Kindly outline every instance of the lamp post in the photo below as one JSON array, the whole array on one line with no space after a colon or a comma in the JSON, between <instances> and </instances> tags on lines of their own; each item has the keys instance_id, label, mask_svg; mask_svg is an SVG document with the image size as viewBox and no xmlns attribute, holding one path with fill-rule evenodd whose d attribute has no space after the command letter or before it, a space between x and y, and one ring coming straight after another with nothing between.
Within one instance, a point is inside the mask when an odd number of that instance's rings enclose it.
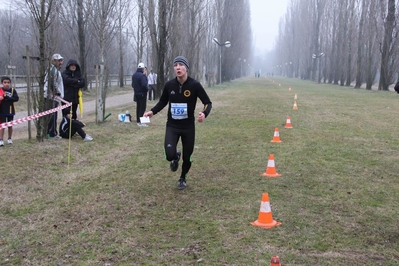
<instances>
[{"instance_id":1,"label":"lamp post","mask_svg":"<svg viewBox=\"0 0 399 266\"><path fill-rule=\"evenodd\" d=\"M246 59L243 59L244 64L245 66L246 60ZM246 73L245 75L246 71L244 71L244 76L246 76Z\"/></svg>"},{"instance_id":2,"label":"lamp post","mask_svg":"<svg viewBox=\"0 0 399 266\"><path fill-rule=\"evenodd\" d=\"M324 56L324 54L322 51L321 53L317 55L315 54L312 55L313 60L314 59L318 59L318 83L321 83L321 78L320 65L321 61L320 58Z\"/></svg>"},{"instance_id":3,"label":"lamp post","mask_svg":"<svg viewBox=\"0 0 399 266\"><path fill-rule=\"evenodd\" d=\"M242 67L241 58L239 58L240 66L240 79L242 76Z\"/></svg>"},{"instance_id":4,"label":"lamp post","mask_svg":"<svg viewBox=\"0 0 399 266\"><path fill-rule=\"evenodd\" d=\"M279 73L281 77L283 74L283 69L282 71L283 66L281 65L277 65L278 69L279 68L280 73Z\"/></svg>"},{"instance_id":5,"label":"lamp post","mask_svg":"<svg viewBox=\"0 0 399 266\"><path fill-rule=\"evenodd\" d=\"M290 77L294 76L292 74L292 62L289 62L289 77Z\"/></svg>"},{"instance_id":6,"label":"lamp post","mask_svg":"<svg viewBox=\"0 0 399 266\"><path fill-rule=\"evenodd\" d=\"M222 57L222 46L226 46L228 49L231 45L230 41L226 41L226 42L222 44L220 43L219 42L217 38L213 38L213 40L220 48L220 57L219 74L219 85L221 85L222 81L221 77L221 73Z\"/></svg>"},{"instance_id":7,"label":"lamp post","mask_svg":"<svg viewBox=\"0 0 399 266\"><path fill-rule=\"evenodd\" d=\"M246 59L243 59L239 58L240 66L240 79L242 76L242 62L246 63Z\"/></svg>"}]
</instances>

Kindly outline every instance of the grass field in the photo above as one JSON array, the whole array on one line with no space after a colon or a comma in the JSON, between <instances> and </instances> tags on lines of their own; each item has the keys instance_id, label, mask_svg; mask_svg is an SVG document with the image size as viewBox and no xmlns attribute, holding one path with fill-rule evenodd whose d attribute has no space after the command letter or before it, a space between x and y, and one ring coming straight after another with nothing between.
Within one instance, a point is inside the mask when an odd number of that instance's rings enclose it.
<instances>
[{"instance_id":1,"label":"grass field","mask_svg":"<svg viewBox=\"0 0 399 266\"><path fill-rule=\"evenodd\" d=\"M269 265L271 256L278 255L283 265L399 265L399 128L398 124L399 96L392 92L370 91L290 79L261 77L237 80L219 87L206 88L213 102L213 111L203 124L196 123L196 143L186 191L177 191L178 173L170 172L168 162L164 159L163 150L166 110L154 116L148 128L139 128L133 123L120 123L114 115L98 126L94 122L94 116L85 117L86 131L96 139L88 144L76 138L71 141L69 162L68 157L68 140L47 140L43 143L29 142L20 133L14 144L0 148L1 161L0 166L0 265ZM249 224L258 219L262 193L268 193L274 219L283 225L266 230ZM282 176L275 179L261 176L265 171L270 154L274 154L276 169ZM277 126L282 143L270 143ZM288 115L291 119L293 129L284 128ZM115 108L112 113L124 112L126 107ZM299 109L293 111L294 95Z\"/></svg>"}]
</instances>

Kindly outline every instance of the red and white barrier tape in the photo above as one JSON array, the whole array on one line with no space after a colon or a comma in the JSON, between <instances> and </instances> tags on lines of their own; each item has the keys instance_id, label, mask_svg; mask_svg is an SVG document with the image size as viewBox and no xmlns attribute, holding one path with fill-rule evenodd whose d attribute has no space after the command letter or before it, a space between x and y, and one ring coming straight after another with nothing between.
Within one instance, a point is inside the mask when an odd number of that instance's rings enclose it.
<instances>
[{"instance_id":1,"label":"red and white barrier tape","mask_svg":"<svg viewBox=\"0 0 399 266\"><path fill-rule=\"evenodd\" d=\"M27 121L28 121L53 113L68 107L72 105L72 104L57 96L54 98L66 104L64 105L62 105L52 109L33 115L8 122L0 124L0 129L5 129L9 127L23 123Z\"/></svg>"}]
</instances>

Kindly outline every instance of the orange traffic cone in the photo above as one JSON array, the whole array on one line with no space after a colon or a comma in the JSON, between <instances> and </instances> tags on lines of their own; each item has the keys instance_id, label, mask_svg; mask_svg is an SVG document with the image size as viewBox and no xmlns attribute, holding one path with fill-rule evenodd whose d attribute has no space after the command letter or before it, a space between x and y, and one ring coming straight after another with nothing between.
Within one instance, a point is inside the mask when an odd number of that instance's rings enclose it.
<instances>
[{"instance_id":1,"label":"orange traffic cone","mask_svg":"<svg viewBox=\"0 0 399 266\"><path fill-rule=\"evenodd\" d=\"M272 256L270 266L281 266L280 260L278 256Z\"/></svg>"},{"instance_id":2,"label":"orange traffic cone","mask_svg":"<svg viewBox=\"0 0 399 266\"><path fill-rule=\"evenodd\" d=\"M297 104L295 100L294 103L293 110L298 110Z\"/></svg>"},{"instance_id":3,"label":"orange traffic cone","mask_svg":"<svg viewBox=\"0 0 399 266\"><path fill-rule=\"evenodd\" d=\"M280 140L278 128L276 126L273 139L272 138L271 142L283 142Z\"/></svg>"},{"instance_id":4,"label":"orange traffic cone","mask_svg":"<svg viewBox=\"0 0 399 266\"><path fill-rule=\"evenodd\" d=\"M274 155L272 154L270 154L268 162L265 173L262 174L262 176L269 177L278 177L282 175L278 173L277 174L274 160Z\"/></svg>"},{"instance_id":5,"label":"orange traffic cone","mask_svg":"<svg viewBox=\"0 0 399 266\"><path fill-rule=\"evenodd\" d=\"M281 223L274 220L273 221L272 215L271 208L269 200L268 193L263 193L262 196L262 200L259 213L258 220L251 222L251 225L262 227L266 229L268 229L281 225Z\"/></svg>"},{"instance_id":6,"label":"orange traffic cone","mask_svg":"<svg viewBox=\"0 0 399 266\"><path fill-rule=\"evenodd\" d=\"M297 94L295 94L294 99L295 100L297 100Z\"/></svg>"},{"instance_id":7,"label":"orange traffic cone","mask_svg":"<svg viewBox=\"0 0 399 266\"><path fill-rule=\"evenodd\" d=\"M286 123L285 128L293 128L292 124L291 123L290 116L287 116L287 120Z\"/></svg>"},{"instance_id":8,"label":"orange traffic cone","mask_svg":"<svg viewBox=\"0 0 399 266\"><path fill-rule=\"evenodd\" d=\"M288 91L291 91L291 87L289 87Z\"/></svg>"}]
</instances>

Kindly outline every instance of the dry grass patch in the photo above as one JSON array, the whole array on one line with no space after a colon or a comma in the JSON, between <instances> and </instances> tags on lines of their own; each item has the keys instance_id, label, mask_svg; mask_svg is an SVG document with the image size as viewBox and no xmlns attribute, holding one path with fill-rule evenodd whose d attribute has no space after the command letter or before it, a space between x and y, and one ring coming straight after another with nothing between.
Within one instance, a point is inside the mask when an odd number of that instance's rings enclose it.
<instances>
[{"instance_id":1,"label":"dry grass patch","mask_svg":"<svg viewBox=\"0 0 399 266\"><path fill-rule=\"evenodd\" d=\"M42 143L29 143L22 132L13 145L0 148L4 163L0 165L2 176L0 180L0 265L187 265L199 263L206 265L243 265L268 264L272 255L279 255L284 265L394 265L399 261L398 244L398 174L399 130L395 121L399 106L393 93L367 91L295 80L276 79L278 84L266 79L247 78L217 87L207 89L214 104L214 110L205 123L196 125L197 135L192 168L189 174L187 191L178 191L176 187L179 174L170 172L169 165L164 159L163 146L166 111L154 117L149 128L139 128L133 123L120 123L113 115L101 125L95 125L93 115L85 117L88 133L94 137L94 142L85 143L78 138L71 141L71 161L68 169L68 140L46 140ZM249 224L257 219L261 197L264 192L269 193L274 219L282 222L281 226L268 230L254 227ZM282 177L271 179L262 177L270 153L275 155L276 167ZM279 127L282 144L270 143L275 127ZM291 116L294 129L284 129L287 114ZM298 110L292 110L294 94L298 95ZM126 107L114 108L111 113L123 113Z\"/></svg>"}]
</instances>

